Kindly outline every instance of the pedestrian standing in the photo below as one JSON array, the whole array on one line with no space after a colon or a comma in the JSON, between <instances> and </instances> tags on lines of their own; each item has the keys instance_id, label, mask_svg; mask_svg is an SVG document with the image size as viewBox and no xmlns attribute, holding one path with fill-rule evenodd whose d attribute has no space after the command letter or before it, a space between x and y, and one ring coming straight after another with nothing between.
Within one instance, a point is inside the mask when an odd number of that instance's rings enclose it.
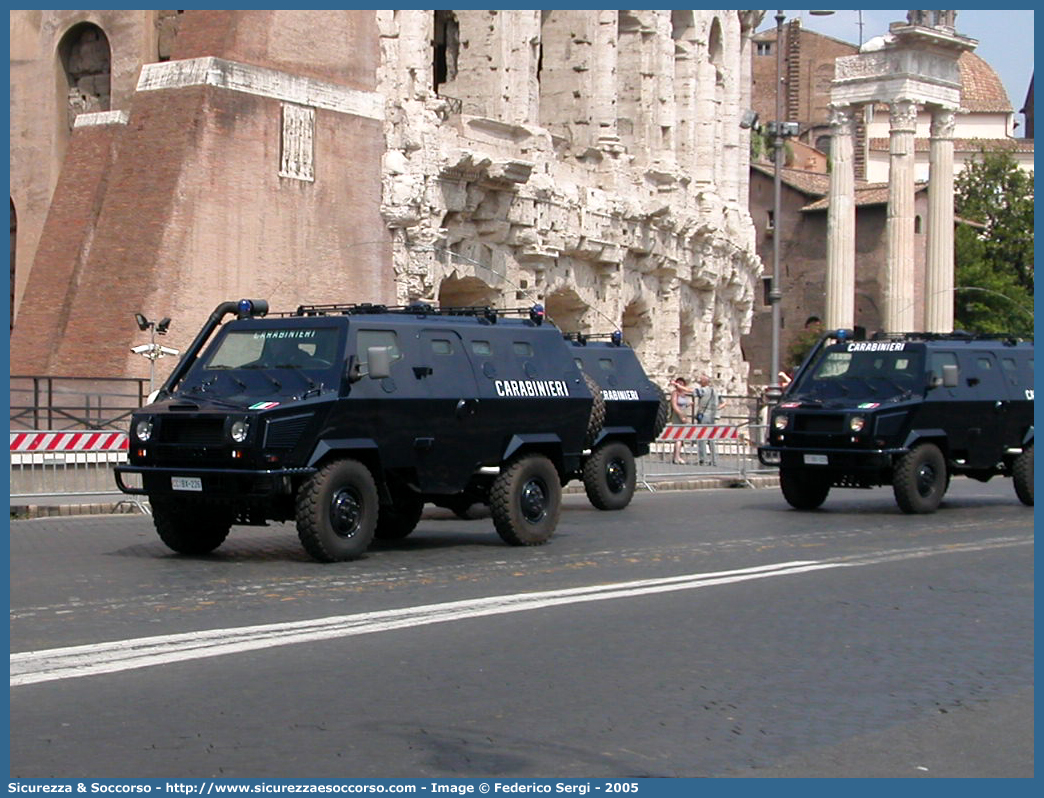
<instances>
[{"instance_id":1,"label":"pedestrian standing","mask_svg":"<svg viewBox=\"0 0 1044 798\"><path fill-rule=\"evenodd\" d=\"M698 400L696 406L696 418L697 424L712 425L716 423L719 410L725 405L717 391L711 384L710 379L705 373L699 376ZM698 442L698 461L700 465L717 465L716 449L713 443L700 438Z\"/></svg>"},{"instance_id":2,"label":"pedestrian standing","mask_svg":"<svg viewBox=\"0 0 1044 798\"><path fill-rule=\"evenodd\" d=\"M688 385L688 381L683 377L676 377L671 383L670 403L671 407L672 423L685 425L692 423L693 391ZM677 439L674 446L673 460L674 464L685 464L685 460L681 457L682 441Z\"/></svg>"}]
</instances>

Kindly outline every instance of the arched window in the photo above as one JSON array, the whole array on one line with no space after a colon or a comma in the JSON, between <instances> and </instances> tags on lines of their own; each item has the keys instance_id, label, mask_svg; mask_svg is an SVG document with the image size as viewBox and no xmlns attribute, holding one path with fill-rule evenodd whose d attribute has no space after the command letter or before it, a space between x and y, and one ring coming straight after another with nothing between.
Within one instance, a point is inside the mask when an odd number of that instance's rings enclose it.
<instances>
[{"instance_id":1,"label":"arched window","mask_svg":"<svg viewBox=\"0 0 1044 798\"><path fill-rule=\"evenodd\" d=\"M72 128L78 114L110 110L110 75L111 51L107 36L99 27L90 23L80 23L69 30L62 39L58 47L58 54L68 90L66 103L68 129Z\"/></svg>"},{"instance_id":2,"label":"arched window","mask_svg":"<svg viewBox=\"0 0 1044 798\"><path fill-rule=\"evenodd\" d=\"M459 24L455 13L450 10L434 10L433 65L433 88L437 94L441 86L454 80L457 74L459 51Z\"/></svg>"}]
</instances>

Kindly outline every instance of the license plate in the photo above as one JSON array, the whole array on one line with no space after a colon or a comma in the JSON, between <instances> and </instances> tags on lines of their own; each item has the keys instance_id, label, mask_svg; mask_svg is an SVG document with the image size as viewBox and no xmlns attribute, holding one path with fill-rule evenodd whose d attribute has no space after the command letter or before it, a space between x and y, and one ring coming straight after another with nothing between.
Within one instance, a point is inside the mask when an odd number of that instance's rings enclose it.
<instances>
[{"instance_id":1,"label":"license plate","mask_svg":"<svg viewBox=\"0 0 1044 798\"><path fill-rule=\"evenodd\" d=\"M178 491L203 491L201 478L195 477L176 477L171 477L172 489Z\"/></svg>"},{"instance_id":2,"label":"license plate","mask_svg":"<svg viewBox=\"0 0 1044 798\"><path fill-rule=\"evenodd\" d=\"M828 465L828 456L820 454L804 454L804 463L807 465Z\"/></svg>"}]
</instances>

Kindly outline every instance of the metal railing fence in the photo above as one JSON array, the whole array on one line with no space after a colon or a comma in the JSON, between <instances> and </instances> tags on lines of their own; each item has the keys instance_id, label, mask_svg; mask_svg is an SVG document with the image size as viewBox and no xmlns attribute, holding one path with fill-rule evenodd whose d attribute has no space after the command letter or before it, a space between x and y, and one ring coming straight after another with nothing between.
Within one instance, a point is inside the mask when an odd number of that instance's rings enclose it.
<instances>
[{"instance_id":1,"label":"metal railing fence","mask_svg":"<svg viewBox=\"0 0 1044 798\"><path fill-rule=\"evenodd\" d=\"M81 430L124 429L128 423L132 412L146 403L149 382L147 378L93 378L14 375L10 379L10 430Z\"/></svg>"}]
</instances>

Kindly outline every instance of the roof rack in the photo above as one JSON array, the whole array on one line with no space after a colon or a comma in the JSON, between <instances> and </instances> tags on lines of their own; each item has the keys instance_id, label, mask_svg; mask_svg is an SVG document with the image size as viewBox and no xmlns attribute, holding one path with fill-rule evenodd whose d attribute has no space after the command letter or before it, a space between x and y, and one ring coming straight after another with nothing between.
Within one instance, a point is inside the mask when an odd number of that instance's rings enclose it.
<instances>
[{"instance_id":1,"label":"roof rack","mask_svg":"<svg viewBox=\"0 0 1044 798\"><path fill-rule=\"evenodd\" d=\"M623 345L623 341L622 332L618 330L610 333L587 333L575 332L563 333L563 336L566 340L574 342L581 346L585 346L589 340L607 340L614 345L619 346Z\"/></svg>"},{"instance_id":2,"label":"roof rack","mask_svg":"<svg viewBox=\"0 0 1044 798\"><path fill-rule=\"evenodd\" d=\"M889 333L885 332L876 332L869 340L914 341L998 341L1013 347L1021 341L1033 341L1032 337L1020 336L1008 333L984 334L958 330L948 333L910 332Z\"/></svg>"},{"instance_id":3,"label":"roof rack","mask_svg":"<svg viewBox=\"0 0 1044 798\"><path fill-rule=\"evenodd\" d=\"M417 303L395 306L367 303L357 304L323 304L301 305L292 313L276 315L300 316L357 315L394 314L419 316L469 316L494 325L500 317L515 316L524 317L538 325L542 324L545 318L544 308L540 304L523 308L497 308L488 306L436 307L427 303Z\"/></svg>"}]
</instances>

